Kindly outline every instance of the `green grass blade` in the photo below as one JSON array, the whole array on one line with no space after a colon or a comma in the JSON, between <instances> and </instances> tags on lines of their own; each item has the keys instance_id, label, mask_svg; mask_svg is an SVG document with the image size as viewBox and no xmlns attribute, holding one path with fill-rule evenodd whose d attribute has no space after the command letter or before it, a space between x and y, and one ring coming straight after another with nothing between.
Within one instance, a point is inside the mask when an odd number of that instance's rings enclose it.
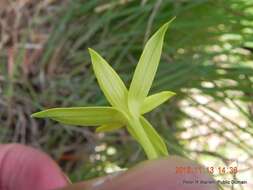
<instances>
[{"instance_id":1,"label":"green grass blade","mask_svg":"<svg viewBox=\"0 0 253 190\"><path fill-rule=\"evenodd\" d=\"M127 106L127 90L124 84L120 78L110 65L101 57L98 53L91 49L89 49L89 51L91 58L93 66L93 68L99 84L107 99L111 104L113 106L115 106L125 110Z\"/></svg>"},{"instance_id":2,"label":"green grass blade","mask_svg":"<svg viewBox=\"0 0 253 190\"><path fill-rule=\"evenodd\" d=\"M143 127L145 131L149 138L150 140L151 138L152 143L155 148L157 152L160 156L167 156L168 154L167 146L166 145L163 139L162 138L156 131L148 121L143 117L141 117L140 120Z\"/></svg>"},{"instance_id":3,"label":"green grass blade","mask_svg":"<svg viewBox=\"0 0 253 190\"><path fill-rule=\"evenodd\" d=\"M175 95L175 93L170 91L165 91L149 96L146 98L145 99L142 106L141 107L141 114L147 113L148 112L152 110L166 101L170 98Z\"/></svg>"},{"instance_id":4,"label":"green grass blade","mask_svg":"<svg viewBox=\"0 0 253 190\"><path fill-rule=\"evenodd\" d=\"M160 28L148 41L145 46L142 54L136 68L130 87L129 92L129 108L132 109L136 109L136 103L142 103L148 94L155 76L157 70L161 55L163 44L165 33L171 21L169 21Z\"/></svg>"},{"instance_id":5,"label":"green grass blade","mask_svg":"<svg viewBox=\"0 0 253 190\"><path fill-rule=\"evenodd\" d=\"M97 126L105 124L122 122L124 120L122 115L121 114L118 110L111 107L74 107L72 108L54 108L46 110L32 114L32 117L43 118L50 118L59 122L66 124L74 125L87 126Z\"/></svg>"}]
</instances>

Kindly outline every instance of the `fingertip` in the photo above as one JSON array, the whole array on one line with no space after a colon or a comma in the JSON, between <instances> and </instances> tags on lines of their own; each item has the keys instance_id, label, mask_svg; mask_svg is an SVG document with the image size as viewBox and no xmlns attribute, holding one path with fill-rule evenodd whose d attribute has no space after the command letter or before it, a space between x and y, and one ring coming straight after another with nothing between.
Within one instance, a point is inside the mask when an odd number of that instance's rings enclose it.
<instances>
[{"instance_id":1,"label":"fingertip","mask_svg":"<svg viewBox=\"0 0 253 190\"><path fill-rule=\"evenodd\" d=\"M18 144L8 144L6 145L0 145L0 183L8 189L17 189L22 190L33 189L40 190L53 189L57 188L62 187L68 184L68 180L54 161L48 156L44 153L33 148L26 146Z\"/></svg>"}]
</instances>

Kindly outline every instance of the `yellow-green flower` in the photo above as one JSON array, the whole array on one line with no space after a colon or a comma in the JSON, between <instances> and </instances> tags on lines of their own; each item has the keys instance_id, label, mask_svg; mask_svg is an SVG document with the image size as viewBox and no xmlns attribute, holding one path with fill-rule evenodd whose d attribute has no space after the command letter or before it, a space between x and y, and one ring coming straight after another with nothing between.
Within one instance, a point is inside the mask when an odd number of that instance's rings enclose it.
<instances>
[{"instance_id":1,"label":"yellow-green flower","mask_svg":"<svg viewBox=\"0 0 253 190\"><path fill-rule=\"evenodd\" d=\"M50 118L64 124L67 124L83 126L99 126L96 130L98 132L102 132L111 131L125 126L134 139L140 143L149 159L154 159L159 157L168 155L167 147L163 140L143 115L144 114L152 110L176 94L169 90L148 96L148 94L155 76L161 55L164 38L167 29L172 20L171 20L160 28L148 41L145 46L133 76L129 90L126 87L122 80L113 69L98 53L91 49L89 51L91 58L94 71L98 81L99 85L107 99L110 103L112 107L84 107L62 108L54 108L32 114L32 117L45 118Z\"/></svg>"}]
</instances>

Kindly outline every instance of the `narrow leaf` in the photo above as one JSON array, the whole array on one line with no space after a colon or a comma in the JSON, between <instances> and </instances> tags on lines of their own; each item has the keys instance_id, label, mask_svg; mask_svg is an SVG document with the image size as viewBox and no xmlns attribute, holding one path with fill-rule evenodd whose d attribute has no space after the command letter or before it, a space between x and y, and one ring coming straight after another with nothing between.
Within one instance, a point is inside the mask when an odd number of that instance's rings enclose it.
<instances>
[{"instance_id":1,"label":"narrow leaf","mask_svg":"<svg viewBox=\"0 0 253 190\"><path fill-rule=\"evenodd\" d=\"M96 132L109 132L114 131L123 127L124 126L120 123L112 123L110 124L106 124L101 126L97 128L96 127Z\"/></svg>"},{"instance_id":2,"label":"narrow leaf","mask_svg":"<svg viewBox=\"0 0 253 190\"><path fill-rule=\"evenodd\" d=\"M168 27L168 26L172 20L162 26L148 41L145 46L142 54L136 68L130 87L129 92L129 104L130 109L136 109L136 103L138 102L140 107L140 105L144 100L148 94L155 76L157 70L161 55L162 49L165 33Z\"/></svg>"},{"instance_id":3,"label":"narrow leaf","mask_svg":"<svg viewBox=\"0 0 253 190\"><path fill-rule=\"evenodd\" d=\"M166 91L162 92L149 96L146 98L145 99L141 107L141 114L147 113L148 112L152 110L160 105L166 101L170 98L175 95L175 93L170 91Z\"/></svg>"},{"instance_id":4,"label":"narrow leaf","mask_svg":"<svg viewBox=\"0 0 253 190\"><path fill-rule=\"evenodd\" d=\"M144 117L141 117L140 120L145 131L150 139L151 139L152 143L156 149L157 153L162 156L167 156L168 154L167 147L164 141L152 126Z\"/></svg>"},{"instance_id":5,"label":"narrow leaf","mask_svg":"<svg viewBox=\"0 0 253 190\"><path fill-rule=\"evenodd\" d=\"M85 126L96 126L111 123L118 123L123 121L124 119L122 115L118 110L111 107L76 107L72 108L54 108L39 112L32 114L32 117L43 118L50 118L59 122L66 124Z\"/></svg>"},{"instance_id":6,"label":"narrow leaf","mask_svg":"<svg viewBox=\"0 0 253 190\"><path fill-rule=\"evenodd\" d=\"M111 104L113 106L114 106L118 107L122 109L126 109L127 105L127 90L124 84L120 78L110 65L95 51L89 48L89 52L91 57L93 68L99 84L103 92L107 99Z\"/></svg>"}]
</instances>

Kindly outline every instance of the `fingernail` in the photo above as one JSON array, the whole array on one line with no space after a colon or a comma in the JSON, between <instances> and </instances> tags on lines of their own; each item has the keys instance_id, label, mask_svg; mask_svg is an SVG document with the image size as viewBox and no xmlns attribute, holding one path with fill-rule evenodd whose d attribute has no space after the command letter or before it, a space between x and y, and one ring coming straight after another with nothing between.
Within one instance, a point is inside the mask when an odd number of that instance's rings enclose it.
<instances>
[{"instance_id":1,"label":"fingernail","mask_svg":"<svg viewBox=\"0 0 253 190\"><path fill-rule=\"evenodd\" d=\"M63 176L69 184L72 184L72 182L68 176L64 173L62 173Z\"/></svg>"},{"instance_id":2,"label":"fingernail","mask_svg":"<svg viewBox=\"0 0 253 190\"><path fill-rule=\"evenodd\" d=\"M107 176L97 180L92 184L91 189L91 190L95 190L102 186L106 182L113 180L114 178L119 176L125 172L126 171L123 170L119 171L112 173Z\"/></svg>"}]
</instances>

